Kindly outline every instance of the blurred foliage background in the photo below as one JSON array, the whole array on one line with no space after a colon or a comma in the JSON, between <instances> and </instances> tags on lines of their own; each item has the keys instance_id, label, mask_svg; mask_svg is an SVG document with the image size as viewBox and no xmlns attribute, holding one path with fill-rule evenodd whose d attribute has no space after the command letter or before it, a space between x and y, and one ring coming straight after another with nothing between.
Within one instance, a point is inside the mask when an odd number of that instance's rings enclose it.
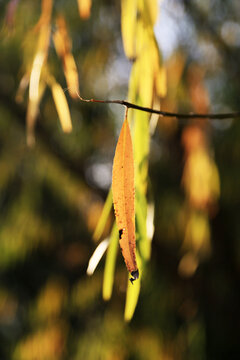
<instances>
[{"instance_id":1,"label":"blurred foliage background","mask_svg":"<svg viewBox=\"0 0 240 360\"><path fill-rule=\"evenodd\" d=\"M190 124L187 120L160 119L151 140L149 171L150 186L155 208L155 231L153 239L151 260L148 265L135 315L130 323L124 323L123 316L127 280L125 264L119 255L112 299L108 302L102 301L103 259L91 277L85 275L89 259L97 244L92 237L111 183L111 169L116 141L122 121L124 109L115 105L85 104L65 93L69 104L73 128L71 133L62 133L50 87L44 92L36 125L36 145L31 148L26 145L27 92L19 97L19 84L33 58L37 39L35 26L41 14L41 1L8 1L0 0L1 37L0 46L0 323L0 360L121 359L195 359L239 359L240 305L240 224L239 220L240 204L240 120L222 120ZM162 109L171 111L220 112L239 110L240 76L240 5L238 0L229 2L218 0L211 1L163 0L160 5L160 15L155 26L155 32L167 71L167 96L162 101ZM53 5L53 19L60 15L64 15L78 72L81 93L84 98L111 99L126 99L131 65L124 54L121 36L120 1L93 0L90 18L84 11L80 19L77 0L56 0ZM210 195L198 197L199 188L190 190L194 180L189 174L192 164L197 162L199 154L189 155L196 146L200 149L200 174L208 172L209 167L214 170L214 188ZM51 37L47 63L51 72L63 88L67 87L61 60L57 55ZM112 214L101 239L108 236L113 219ZM207 161L203 148L215 162ZM219 194L218 171L222 190Z\"/></svg>"}]
</instances>

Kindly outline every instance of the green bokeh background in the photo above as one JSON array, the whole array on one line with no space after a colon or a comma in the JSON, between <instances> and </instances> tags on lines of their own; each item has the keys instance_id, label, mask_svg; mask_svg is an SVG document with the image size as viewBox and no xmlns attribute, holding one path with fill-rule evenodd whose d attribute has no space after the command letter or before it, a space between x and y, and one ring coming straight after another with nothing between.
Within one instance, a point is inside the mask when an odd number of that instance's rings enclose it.
<instances>
[{"instance_id":1,"label":"green bokeh background","mask_svg":"<svg viewBox=\"0 0 240 360\"><path fill-rule=\"evenodd\" d=\"M185 198L181 186L183 158L180 136L186 122L182 122L171 135L157 128L152 140L149 175L155 206L155 233L152 245L152 253L133 320L128 324L123 321L127 276L123 260L119 253L112 300L106 303L102 300L103 258L92 278L86 275L88 261L97 244L91 238L110 185L112 160L124 110L117 106L87 104L71 100L66 92L70 107L74 131L67 135L62 133L50 91L46 90L41 105L36 131L36 146L30 150L26 145L25 123L27 96L20 105L14 99L24 68L24 62L34 47L34 36L29 34L40 16L40 1L21 0L17 9L15 26L9 35L4 19L7 1L0 1L1 38L0 43L0 306L0 360L30 360L165 359L214 360L239 358L240 304L239 282L240 278L240 120L213 122L211 128L211 140L221 180L221 193L218 213L210 220L212 252L210 257L201 263L192 278L182 278L178 272L183 236L178 223ZM240 32L239 28L240 10L238 1L172 1L163 1L162 18L167 12L180 33L171 53L182 51L185 57L185 71L180 85L179 108L186 108L187 99L181 103L186 86L185 72L194 60L204 69L206 85L209 91L212 111L239 110L240 78ZM55 1L53 14L64 13L73 43L73 52L78 68L82 96L86 98L126 98L130 65L123 53L120 29L120 1L93 0L91 19L84 21L79 19L76 0L62 1ZM62 66L51 42L48 62L52 71L62 87L66 87ZM211 59L211 48L217 53L217 58ZM109 223L104 235L108 234L110 227Z\"/></svg>"}]
</instances>

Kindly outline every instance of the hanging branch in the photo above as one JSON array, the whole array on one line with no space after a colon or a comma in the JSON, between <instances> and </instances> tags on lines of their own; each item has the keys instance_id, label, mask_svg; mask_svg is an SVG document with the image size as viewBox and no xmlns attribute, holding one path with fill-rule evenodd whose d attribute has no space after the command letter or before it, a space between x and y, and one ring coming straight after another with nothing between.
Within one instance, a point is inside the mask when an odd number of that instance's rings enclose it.
<instances>
[{"instance_id":1,"label":"hanging branch","mask_svg":"<svg viewBox=\"0 0 240 360\"><path fill-rule=\"evenodd\" d=\"M81 101L88 102L100 103L111 104L117 104L125 106L128 108L130 108L150 113L154 114L158 114L163 117L173 117L181 119L229 119L236 118L240 117L240 111L236 112L228 113L215 113L209 114L189 113L185 114L181 113L177 113L159 110L154 109L137 105L126 101L124 100L103 100L87 99L83 99L78 93L78 96Z\"/></svg>"}]
</instances>

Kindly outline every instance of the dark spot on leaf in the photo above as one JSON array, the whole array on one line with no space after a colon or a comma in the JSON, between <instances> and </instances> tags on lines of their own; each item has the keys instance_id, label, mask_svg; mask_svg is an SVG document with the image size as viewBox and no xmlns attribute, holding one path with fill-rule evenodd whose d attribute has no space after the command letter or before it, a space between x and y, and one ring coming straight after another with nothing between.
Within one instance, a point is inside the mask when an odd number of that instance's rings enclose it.
<instances>
[{"instance_id":1,"label":"dark spot on leaf","mask_svg":"<svg viewBox=\"0 0 240 360\"><path fill-rule=\"evenodd\" d=\"M139 273L138 269L136 270L131 272L131 276L132 276L130 279L130 280L133 285L133 281L134 281L139 278Z\"/></svg>"},{"instance_id":2,"label":"dark spot on leaf","mask_svg":"<svg viewBox=\"0 0 240 360\"><path fill-rule=\"evenodd\" d=\"M119 232L119 239L121 239L122 238L123 230L124 229L120 229Z\"/></svg>"}]
</instances>

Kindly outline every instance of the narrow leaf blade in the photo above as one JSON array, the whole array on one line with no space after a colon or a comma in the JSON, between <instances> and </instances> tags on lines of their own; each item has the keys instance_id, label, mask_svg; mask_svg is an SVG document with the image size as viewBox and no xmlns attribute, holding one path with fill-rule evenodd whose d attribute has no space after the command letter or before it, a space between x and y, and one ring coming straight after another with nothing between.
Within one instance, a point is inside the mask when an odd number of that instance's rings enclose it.
<instances>
[{"instance_id":1,"label":"narrow leaf blade","mask_svg":"<svg viewBox=\"0 0 240 360\"><path fill-rule=\"evenodd\" d=\"M103 232L111 211L112 205L112 193L111 189L110 189L106 200L101 214L96 227L93 235L93 239L96 241L98 241L102 235Z\"/></svg>"},{"instance_id":2,"label":"narrow leaf blade","mask_svg":"<svg viewBox=\"0 0 240 360\"><path fill-rule=\"evenodd\" d=\"M137 260L139 265L140 271L140 276L139 281L137 281L134 285L134 287L129 281L127 291L125 308L124 317L125 321L129 322L132 318L135 311L137 305L140 292L141 284L141 276L142 272L141 265L141 260L137 253Z\"/></svg>"},{"instance_id":3,"label":"narrow leaf blade","mask_svg":"<svg viewBox=\"0 0 240 360\"><path fill-rule=\"evenodd\" d=\"M111 298L114 279L114 273L116 261L118 246L118 230L115 222L112 230L110 238L109 246L107 252L106 260L105 265L103 283L103 299L107 301Z\"/></svg>"},{"instance_id":4,"label":"narrow leaf blade","mask_svg":"<svg viewBox=\"0 0 240 360\"><path fill-rule=\"evenodd\" d=\"M63 132L68 133L72 131L72 126L71 117L67 101L64 93L61 87L57 82L53 81L51 87L51 89L56 108L59 118Z\"/></svg>"},{"instance_id":5,"label":"narrow leaf blade","mask_svg":"<svg viewBox=\"0 0 240 360\"><path fill-rule=\"evenodd\" d=\"M136 53L136 30L137 8L137 0L122 0L121 3L121 22L122 34L124 49L126 54L128 58L132 59L135 57Z\"/></svg>"},{"instance_id":6,"label":"narrow leaf blade","mask_svg":"<svg viewBox=\"0 0 240 360\"><path fill-rule=\"evenodd\" d=\"M120 240L120 245L127 268L130 273L135 272L137 273L137 266L135 250L135 207L134 203L135 199L134 188L134 166L132 142L129 125L126 117L121 130L117 145L113 164L112 185L113 200L117 226L119 230Z\"/></svg>"}]
</instances>

